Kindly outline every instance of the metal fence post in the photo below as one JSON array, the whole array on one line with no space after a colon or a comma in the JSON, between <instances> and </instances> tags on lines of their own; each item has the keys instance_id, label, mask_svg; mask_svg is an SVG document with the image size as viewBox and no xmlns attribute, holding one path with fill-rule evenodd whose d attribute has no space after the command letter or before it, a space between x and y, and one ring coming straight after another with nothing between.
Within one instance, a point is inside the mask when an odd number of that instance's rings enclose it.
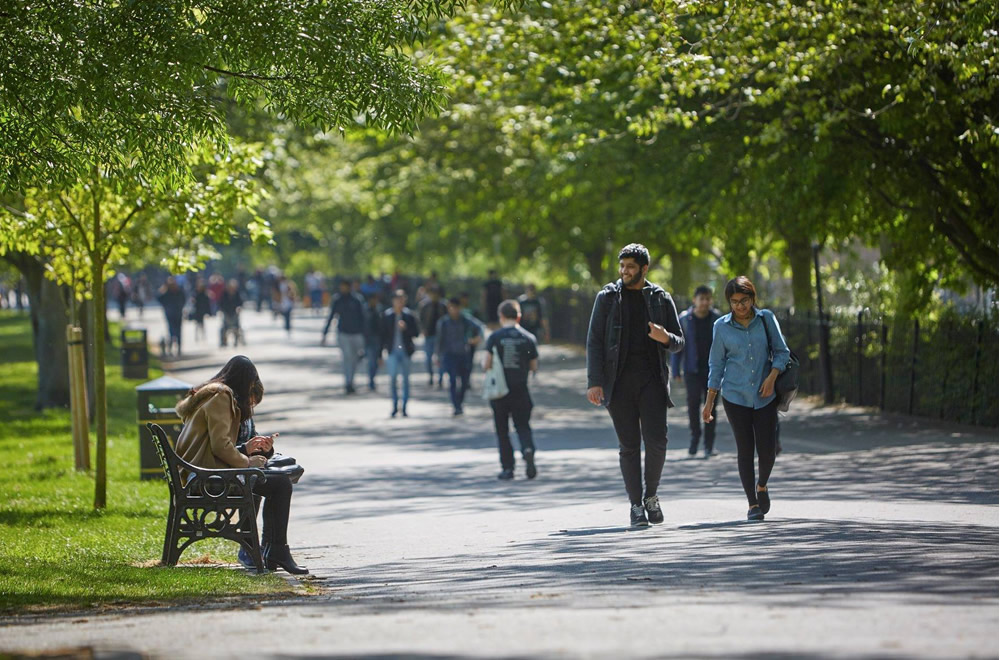
<instances>
[{"instance_id":1,"label":"metal fence post","mask_svg":"<svg viewBox=\"0 0 1000 660\"><path fill-rule=\"evenodd\" d=\"M866 310L862 309L857 315L856 358L857 371L856 376L856 390L857 394L856 405L864 405L863 394L863 345L864 339L863 318Z\"/></svg>"},{"instance_id":2,"label":"metal fence post","mask_svg":"<svg viewBox=\"0 0 1000 660\"><path fill-rule=\"evenodd\" d=\"M917 358L920 328L918 319L914 319L914 324L913 347L911 359L910 387L909 391L908 414L913 415L916 378Z\"/></svg>"},{"instance_id":3,"label":"metal fence post","mask_svg":"<svg viewBox=\"0 0 1000 660\"><path fill-rule=\"evenodd\" d=\"M885 411L885 397L887 373L887 354L888 330L884 316L881 320L881 364L880 385L879 404L880 410Z\"/></svg>"},{"instance_id":4,"label":"metal fence post","mask_svg":"<svg viewBox=\"0 0 1000 660\"><path fill-rule=\"evenodd\" d=\"M831 405L834 400L833 380L829 340L829 327L825 321L823 308L821 276L819 261L820 245L813 245L814 264L816 281L817 302L819 322L820 357L824 395L824 402Z\"/></svg>"},{"instance_id":5,"label":"metal fence post","mask_svg":"<svg viewBox=\"0 0 1000 660\"><path fill-rule=\"evenodd\" d=\"M981 319L977 324L978 328L975 361L975 371L971 401L972 410L971 413L971 420L973 424L978 424L979 416L979 410L977 404L979 386L980 366L982 354L982 347L985 325L985 321Z\"/></svg>"}]
</instances>

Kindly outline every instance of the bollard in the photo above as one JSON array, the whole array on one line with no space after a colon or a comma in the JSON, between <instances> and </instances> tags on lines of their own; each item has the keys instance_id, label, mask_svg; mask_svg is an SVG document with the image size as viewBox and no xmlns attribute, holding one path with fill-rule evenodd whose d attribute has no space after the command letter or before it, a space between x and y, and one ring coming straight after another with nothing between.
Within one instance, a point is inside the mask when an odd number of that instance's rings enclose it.
<instances>
[{"instance_id":1,"label":"bollard","mask_svg":"<svg viewBox=\"0 0 1000 660\"><path fill-rule=\"evenodd\" d=\"M140 457L140 479L147 480L165 476L149 431L145 425L149 423L155 423L163 428L172 446L176 443L183 425L182 420L176 415L175 408L177 402L186 395L191 388L190 384L171 377L164 376L136 387L137 397L137 421L139 429Z\"/></svg>"},{"instance_id":2,"label":"bollard","mask_svg":"<svg viewBox=\"0 0 1000 660\"><path fill-rule=\"evenodd\" d=\"M89 432L85 364L83 348L83 333L81 327L67 326L67 341L68 349L72 434L74 447L75 469L79 471L88 471L90 467Z\"/></svg>"}]
</instances>

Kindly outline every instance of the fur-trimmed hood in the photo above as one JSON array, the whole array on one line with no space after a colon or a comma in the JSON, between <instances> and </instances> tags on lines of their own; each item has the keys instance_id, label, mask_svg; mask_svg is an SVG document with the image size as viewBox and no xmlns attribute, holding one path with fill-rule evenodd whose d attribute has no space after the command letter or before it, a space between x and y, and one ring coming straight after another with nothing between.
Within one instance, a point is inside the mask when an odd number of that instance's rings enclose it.
<instances>
[{"instance_id":1,"label":"fur-trimmed hood","mask_svg":"<svg viewBox=\"0 0 1000 660\"><path fill-rule=\"evenodd\" d=\"M237 414L237 408L234 394L230 388L222 383L214 382L210 382L195 391L177 403L175 410L177 415L186 421L190 418L207 402L217 394L224 394L229 397L233 412Z\"/></svg>"}]
</instances>

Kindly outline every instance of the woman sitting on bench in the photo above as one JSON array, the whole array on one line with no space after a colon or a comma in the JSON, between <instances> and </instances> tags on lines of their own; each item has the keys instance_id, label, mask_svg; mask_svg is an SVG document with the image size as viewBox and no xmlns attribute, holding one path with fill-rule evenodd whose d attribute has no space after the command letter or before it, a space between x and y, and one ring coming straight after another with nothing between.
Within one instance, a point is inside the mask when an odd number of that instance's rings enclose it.
<instances>
[{"instance_id":1,"label":"woman sitting on bench","mask_svg":"<svg viewBox=\"0 0 1000 660\"><path fill-rule=\"evenodd\" d=\"M254 364L246 356L235 356L211 380L190 390L187 396L177 404L176 410L185 422L174 448L179 457L196 466L213 469L257 467L262 469L267 461L265 454L272 450L272 437L256 436L248 440L244 448L249 456L240 452L236 446L240 429L252 417L254 407L263 397L263 387ZM287 545L287 528L292 490L292 482L284 475L269 475L267 481L254 483L253 492L264 497L262 541L262 553L266 568L272 571L279 567L292 574L308 573L307 569L297 566Z\"/></svg>"}]
</instances>

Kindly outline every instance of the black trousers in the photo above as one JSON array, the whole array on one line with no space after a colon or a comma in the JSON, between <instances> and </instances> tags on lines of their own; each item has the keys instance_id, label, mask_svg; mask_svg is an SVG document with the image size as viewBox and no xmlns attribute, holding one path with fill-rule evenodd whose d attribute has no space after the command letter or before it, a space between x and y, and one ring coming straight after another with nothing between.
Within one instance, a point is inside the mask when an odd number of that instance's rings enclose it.
<instances>
[{"instance_id":1,"label":"black trousers","mask_svg":"<svg viewBox=\"0 0 1000 660\"><path fill-rule=\"evenodd\" d=\"M689 421L689 426L691 433L690 453L696 453L702 432L702 421L701 416L702 406L707 395L708 377L707 369L703 372L685 373L684 377L687 395L687 402ZM706 452L711 452L714 447L716 428L716 421L714 420L704 425L704 445ZM714 418L718 399L717 400L712 412Z\"/></svg>"},{"instance_id":2,"label":"black trousers","mask_svg":"<svg viewBox=\"0 0 1000 660\"><path fill-rule=\"evenodd\" d=\"M266 482L256 482L252 490L257 495L264 496L263 515L262 545L272 545L281 546L287 544L287 531L292 491L292 484L286 475L269 476Z\"/></svg>"},{"instance_id":3,"label":"black trousers","mask_svg":"<svg viewBox=\"0 0 1000 660\"><path fill-rule=\"evenodd\" d=\"M535 451L530 423L530 417L533 406L527 386L520 387L513 386L507 396L491 401L491 406L493 411L501 465L503 469L514 469L514 452L510 437L509 421L512 416L523 456Z\"/></svg>"},{"instance_id":4,"label":"black trousers","mask_svg":"<svg viewBox=\"0 0 1000 660\"><path fill-rule=\"evenodd\" d=\"M775 462L776 433L778 420L776 399L763 408L756 409L735 404L723 398L723 405L734 434L738 455L738 464L740 479L750 506L757 506L754 466L754 452L756 448L759 466L759 477L756 482L762 485L766 485Z\"/></svg>"},{"instance_id":5,"label":"black trousers","mask_svg":"<svg viewBox=\"0 0 1000 660\"><path fill-rule=\"evenodd\" d=\"M609 409L619 442L620 467L628 496L632 504L640 504L643 500L643 474L640 452L640 442L645 445L646 454L645 477L645 497L655 496L661 477L667 445L667 396L665 388L657 373L636 374L625 370L616 384Z\"/></svg>"}]
</instances>

